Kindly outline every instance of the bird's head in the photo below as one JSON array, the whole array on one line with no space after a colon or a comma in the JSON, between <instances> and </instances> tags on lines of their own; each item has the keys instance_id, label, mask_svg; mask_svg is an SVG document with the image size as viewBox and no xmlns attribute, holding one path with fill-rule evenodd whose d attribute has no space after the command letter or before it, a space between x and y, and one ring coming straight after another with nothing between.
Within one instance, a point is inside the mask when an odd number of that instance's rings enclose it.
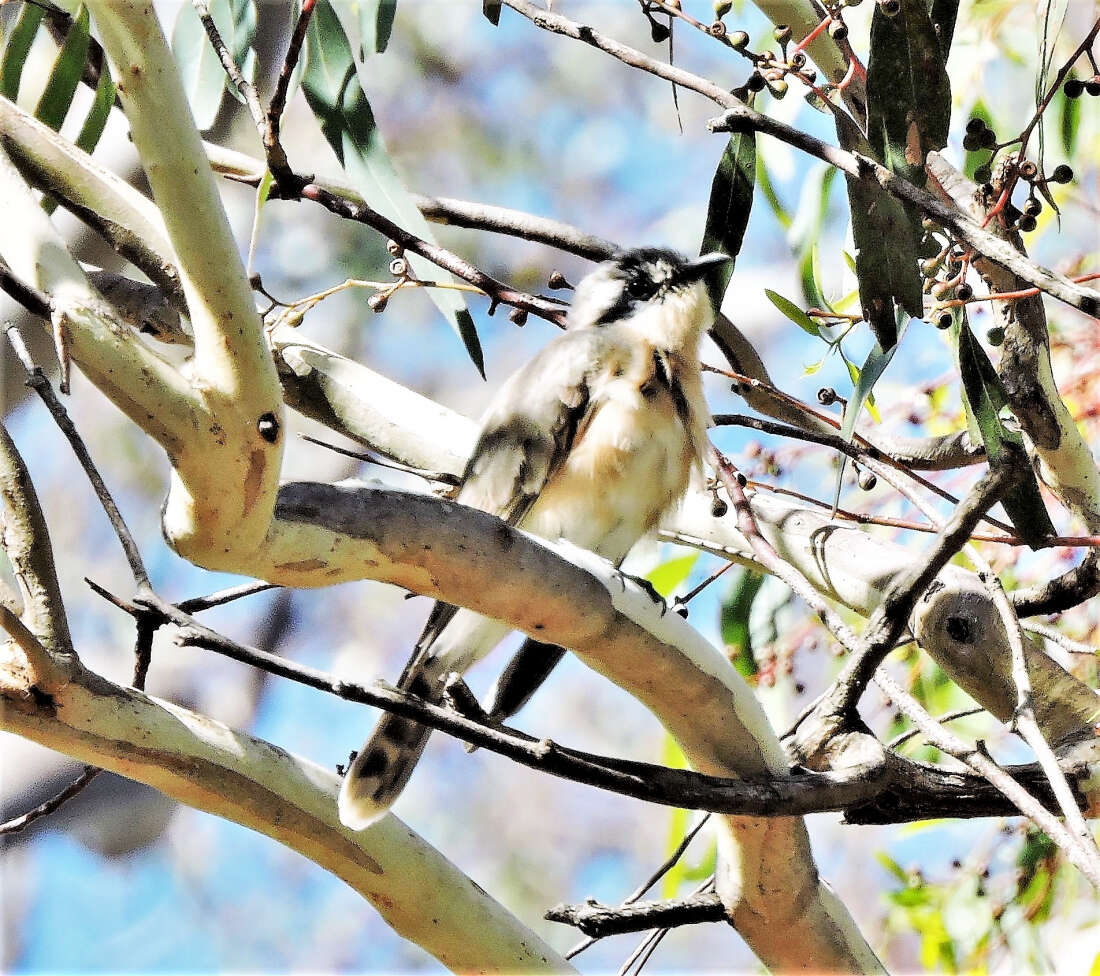
<instances>
[{"instance_id":1,"label":"bird's head","mask_svg":"<svg viewBox=\"0 0 1100 976\"><path fill-rule=\"evenodd\" d=\"M642 248L621 252L596 268L578 283L567 321L568 329L592 328L616 324L630 328L660 348L695 352L700 335L713 323L713 308L704 279L709 272L730 260L726 255L714 253L690 259L670 250L658 248Z\"/></svg>"}]
</instances>

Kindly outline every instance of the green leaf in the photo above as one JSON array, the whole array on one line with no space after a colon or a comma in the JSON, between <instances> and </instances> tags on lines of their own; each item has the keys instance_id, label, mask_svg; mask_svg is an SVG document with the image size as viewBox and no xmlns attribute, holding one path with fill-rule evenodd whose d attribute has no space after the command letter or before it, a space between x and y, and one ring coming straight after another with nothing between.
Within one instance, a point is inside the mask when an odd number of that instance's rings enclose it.
<instances>
[{"instance_id":1,"label":"green leaf","mask_svg":"<svg viewBox=\"0 0 1100 976\"><path fill-rule=\"evenodd\" d=\"M35 38L44 13L43 9L35 4L25 3L5 46L2 63L0 67L0 94L13 101L17 99L20 88L22 71L28 54Z\"/></svg>"},{"instance_id":2,"label":"green leaf","mask_svg":"<svg viewBox=\"0 0 1100 976\"><path fill-rule=\"evenodd\" d=\"M757 156L754 132L735 133L728 141L713 178L700 253L721 252L736 260L741 248L751 211L757 167ZM707 282L716 308L720 305L734 268L734 262L730 262L708 275Z\"/></svg>"},{"instance_id":3,"label":"green leaf","mask_svg":"<svg viewBox=\"0 0 1100 976\"><path fill-rule=\"evenodd\" d=\"M753 651L749 622L752 605L763 582L763 575L748 569L740 569L720 609L720 632L729 657L734 666L743 677L753 677L757 672L758 668Z\"/></svg>"},{"instance_id":4,"label":"green leaf","mask_svg":"<svg viewBox=\"0 0 1100 976\"><path fill-rule=\"evenodd\" d=\"M1001 413L1008 404L998 376L985 351L974 336L964 314L953 329L957 342L957 353L965 408L984 445L991 468L1011 466L1021 473L1001 500L1010 521L1023 541L1034 548L1056 532L1043 502L1035 476L1028 463L1019 432L1008 430L1001 418Z\"/></svg>"},{"instance_id":5,"label":"green leaf","mask_svg":"<svg viewBox=\"0 0 1100 976\"><path fill-rule=\"evenodd\" d=\"M758 154L757 158L756 181L764 198L771 208L773 213L780 224L785 230L789 230L792 224L793 219L783 205L773 184L763 156Z\"/></svg>"},{"instance_id":6,"label":"green leaf","mask_svg":"<svg viewBox=\"0 0 1100 976\"><path fill-rule=\"evenodd\" d=\"M358 0L353 6L357 8L361 39L360 58L364 59L371 53L381 53L385 51L391 36L397 0Z\"/></svg>"},{"instance_id":7,"label":"green leaf","mask_svg":"<svg viewBox=\"0 0 1100 976\"><path fill-rule=\"evenodd\" d=\"M909 880L909 874L902 868L900 864L883 851L876 851L875 856L881 866L885 869L899 882L904 885L908 886Z\"/></svg>"},{"instance_id":8,"label":"green leaf","mask_svg":"<svg viewBox=\"0 0 1100 976\"><path fill-rule=\"evenodd\" d=\"M926 152L946 146L950 121L951 93L946 60L955 18L957 0L941 2L933 8L943 27L949 20L945 49L929 14L927 0L900 0L900 12L891 18L877 6L872 17L870 53L867 71L868 137L876 157L893 171L920 186L925 182L923 168Z\"/></svg>"},{"instance_id":9,"label":"green leaf","mask_svg":"<svg viewBox=\"0 0 1100 976\"><path fill-rule=\"evenodd\" d=\"M659 565L647 574L646 578L658 593L665 598L671 596L675 589L688 579L701 553L696 552L688 555L669 560Z\"/></svg>"},{"instance_id":10,"label":"green leaf","mask_svg":"<svg viewBox=\"0 0 1100 976\"><path fill-rule=\"evenodd\" d=\"M807 333L815 337L820 337L819 328L805 312L783 296L770 289L765 289L765 294L780 312Z\"/></svg>"},{"instance_id":11,"label":"green leaf","mask_svg":"<svg viewBox=\"0 0 1100 976\"><path fill-rule=\"evenodd\" d=\"M318 0L309 26L306 42L306 66L300 82L307 101L329 143L350 179L371 207L424 240L434 242L430 228L404 187L389 157L369 103L358 78L350 44L329 0ZM484 376L483 355L473 320L459 293L453 290L433 288L428 290L432 300L443 313L463 342L468 354L480 373ZM451 276L418 255L407 253L406 257L418 276L427 280L452 282Z\"/></svg>"},{"instance_id":12,"label":"green leaf","mask_svg":"<svg viewBox=\"0 0 1100 976\"><path fill-rule=\"evenodd\" d=\"M788 232L788 239L792 247L799 256L799 273L805 302L812 306L823 307L826 303L815 276L813 251L820 239L828 209L829 193L837 171L833 168L823 165L814 168L804 181L797 209Z\"/></svg>"},{"instance_id":13,"label":"green leaf","mask_svg":"<svg viewBox=\"0 0 1100 976\"><path fill-rule=\"evenodd\" d=\"M1058 103L1059 132L1062 150L1067 159L1072 159L1074 156L1080 124L1080 98L1069 98L1060 87L1057 97Z\"/></svg>"},{"instance_id":14,"label":"green leaf","mask_svg":"<svg viewBox=\"0 0 1100 976\"><path fill-rule=\"evenodd\" d=\"M207 130L214 124L225 92L227 79L223 68L208 38L197 13L191 3L183 3L180 8L172 35L172 49L196 125L201 130ZM234 13L230 0L210 0L209 7L212 18L228 49L235 51Z\"/></svg>"},{"instance_id":15,"label":"green leaf","mask_svg":"<svg viewBox=\"0 0 1100 976\"><path fill-rule=\"evenodd\" d=\"M850 375L853 375L854 389L848 401L839 435L851 444L855 427L865 402L871 398L873 388L891 361L898 346L897 342L886 350L877 341L868 354L861 369L857 369L848 363ZM840 461L834 493L833 506L834 510L838 507L844 473L848 458L842 455ZM903 335L908 323L908 317L896 309L895 332L899 339Z\"/></svg>"},{"instance_id":16,"label":"green leaf","mask_svg":"<svg viewBox=\"0 0 1100 976\"><path fill-rule=\"evenodd\" d=\"M852 220L853 239L856 249L856 268L863 314L880 346L886 351L897 341L895 302L911 316L920 317L923 313L922 277L919 272L917 240L911 219L899 201L873 182L846 176ZM850 117L842 113L837 116L838 136L844 148L866 153L866 142Z\"/></svg>"},{"instance_id":17,"label":"green leaf","mask_svg":"<svg viewBox=\"0 0 1100 976\"><path fill-rule=\"evenodd\" d=\"M94 150L103 132L115 101L116 87L111 76L106 59L103 60L94 100L76 140L76 145L89 154Z\"/></svg>"},{"instance_id":18,"label":"green leaf","mask_svg":"<svg viewBox=\"0 0 1100 976\"><path fill-rule=\"evenodd\" d=\"M482 6L484 15L494 26L498 25L502 6L501 0L483 0Z\"/></svg>"},{"instance_id":19,"label":"green leaf","mask_svg":"<svg viewBox=\"0 0 1100 976\"><path fill-rule=\"evenodd\" d=\"M40 97L34 113L36 118L56 131L61 127L70 106L85 65L89 43L89 15L85 7L81 5L72 21L64 42L56 58L47 83Z\"/></svg>"}]
</instances>

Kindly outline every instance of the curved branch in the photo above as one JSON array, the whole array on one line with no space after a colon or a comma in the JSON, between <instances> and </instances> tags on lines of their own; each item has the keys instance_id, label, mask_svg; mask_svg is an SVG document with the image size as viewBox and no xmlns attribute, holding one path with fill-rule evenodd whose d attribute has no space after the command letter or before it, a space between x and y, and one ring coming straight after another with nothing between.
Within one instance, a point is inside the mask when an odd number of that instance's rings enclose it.
<instances>
[{"instance_id":1,"label":"curved branch","mask_svg":"<svg viewBox=\"0 0 1100 976\"><path fill-rule=\"evenodd\" d=\"M398 933L420 945L451 970L495 973L572 971L571 965L400 821L389 815L368 831L354 834L341 826L335 813L339 778L332 772L201 715L111 683L79 667L47 703L35 708L8 696L0 702L0 727L153 787L186 804L247 826L306 856L341 879L366 898Z\"/></svg>"}]
</instances>

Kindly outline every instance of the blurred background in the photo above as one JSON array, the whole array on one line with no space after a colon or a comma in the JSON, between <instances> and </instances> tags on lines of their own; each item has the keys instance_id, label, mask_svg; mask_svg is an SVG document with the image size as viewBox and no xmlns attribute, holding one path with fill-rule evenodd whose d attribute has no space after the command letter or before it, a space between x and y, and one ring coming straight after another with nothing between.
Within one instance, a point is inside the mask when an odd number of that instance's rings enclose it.
<instances>
[{"instance_id":1,"label":"blurred background","mask_svg":"<svg viewBox=\"0 0 1100 976\"><path fill-rule=\"evenodd\" d=\"M395 163L412 191L500 204L563 220L625 245L657 244L698 251L712 177L726 141L705 131L715 106L505 11L494 29L475 2L400 1L389 49L368 59L360 75ZM439 963L396 936L356 894L312 863L245 829L173 804L150 789L104 774L84 794L32 829L4 838L0 875L2 966L7 972L440 971ZM941 822L886 828L844 827L833 814L809 818L819 866L891 969L1089 972L1100 946L1094 904L1037 838L1001 821ZM577 942L576 932L541 920L544 909L561 901L620 901L661 862L695 817L548 778L437 734L395 812L559 949ZM784 318L764 294L767 287L805 308L804 280L811 263L826 296L839 300L855 287L843 258L849 218L842 180L776 142L761 140L761 160L777 199L757 197L724 309L753 340L781 389L810 402L825 385L847 396L852 383L844 360ZM520 330L475 297L469 302L485 349L486 383L426 295L403 291L376 315L360 289L321 302L301 324L304 334L468 415L476 416L503 378L553 336L553 326L535 318ZM91 593L84 577L125 596L131 580L116 539L63 439L3 348L5 423L28 463L49 522L76 647L88 666L128 684L134 635L130 620ZM397 677L430 605L379 583L357 583L319 591L271 591L205 614L203 621L231 636L353 680ZM332 767L344 760L374 722L373 712L261 674L208 653L176 647L163 631L156 642L148 689ZM241 581L191 567L167 549L157 527L169 469L164 456L75 371L68 406L138 540L159 593L176 601ZM962 165L961 132L976 103L1005 139L1033 115L1041 9L1007 0L964 4L949 64L955 99L950 157ZM380 235L304 203L269 202L262 212L255 266L269 292L290 301L353 277L386 280L389 255ZM675 760L660 724L620 690L569 657L515 723L528 732L596 752L651 761ZM751 679L776 729L782 731L839 667L832 648L782 586L768 580L753 601ZM1046 159L1073 163L1077 181L1060 189L1061 221L1046 212L1028 247L1051 267L1097 270L1097 99L1059 97L1047 116ZM940 433L963 426L951 349L940 333L918 320L875 394L880 421L888 431ZM586 262L540 245L438 226L439 241L517 287L540 292L555 269L575 282ZM715 435L744 471L830 499L837 469L823 452L759 440L732 429ZM80 770L66 758L3 735L0 768L5 819L41 801ZM673 931L646 967L651 971L755 971L759 967L732 928L715 925ZM1090 321L1048 302L1062 385L1087 417L1097 348ZM393 478L302 441L297 433L337 438L291 413L285 479ZM664 59L636 2L558 2L554 9ZM744 83L748 66L711 39L680 24L674 34L675 62L728 88ZM284 120L285 146L298 171L338 174L338 166L300 94ZM684 592L721 567L715 559L647 541L636 550L630 569L643 574L677 560L660 578ZM891 663L936 714L967 703L930 662L910 650ZM691 622L722 647L721 611L745 581L734 569L691 602ZM285 45L288 12L282 3L258 3L260 76L269 83ZM1096 5L1072 0L1045 12L1058 32L1056 69L1096 16ZM258 156L259 142L236 101L226 97L207 137ZM714 849L704 830L658 895L686 894L708 872ZM829 119L807 105L793 87L785 100L762 99L764 110L833 142ZM1009 549L995 553L1008 581L1057 573L1069 553L1023 557ZM117 172L134 174L136 161L121 118L113 118L95 156ZM585 973L618 970L639 937L625 936L600 942L576 960ZM226 182L223 194L244 252L252 229L254 191ZM114 268L118 262L61 210L56 217L81 260ZM906 514L884 488L861 492L848 472L841 503L887 514ZM21 102L34 106L36 73L47 73L56 50L41 38L29 59ZM23 320L40 364L55 368L44 330L4 298L0 315ZM772 26L747 3L726 18L765 46ZM867 721L885 733L903 728L873 688L863 702ZM959 731L986 736L997 757L1021 758L1007 737L979 718ZM504 647L469 675L473 690L483 694L506 659ZM871 3L847 15L853 46L864 58ZM743 409L726 381L707 385L715 412ZM1096 620L1085 610L1065 622L1073 637L1095 641ZM857 365L870 346L858 330L842 346ZM684 8L706 23L714 17L709 0L684 0ZM156 4L168 31L180 14L176 4ZM959 491L975 476L970 471L943 481ZM0 13L8 29L19 10L11 2ZM709 344L703 359L725 365Z\"/></svg>"}]
</instances>

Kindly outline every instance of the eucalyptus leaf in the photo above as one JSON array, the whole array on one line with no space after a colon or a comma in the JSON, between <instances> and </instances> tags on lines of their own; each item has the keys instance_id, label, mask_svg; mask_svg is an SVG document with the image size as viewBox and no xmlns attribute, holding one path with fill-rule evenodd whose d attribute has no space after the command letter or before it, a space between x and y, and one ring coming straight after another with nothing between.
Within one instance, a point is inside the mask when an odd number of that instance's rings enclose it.
<instances>
[{"instance_id":1,"label":"eucalyptus leaf","mask_svg":"<svg viewBox=\"0 0 1100 976\"><path fill-rule=\"evenodd\" d=\"M941 36L934 25L926 0L900 0L900 10L893 18L876 6L872 18L869 62L867 68L868 138L876 157L894 171L920 186L924 185L924 160L928 151L941 149L946 145L950 123L951 91L946 62L956 14L957 0L943 0L933 5L934 16L939 17L941 30L946 26L946 47L941 48Z\"/></svg>"},{"instance_id":2,"label":"eucalyptus leaf","mask_svg":"<svg viewBox=\"0 0 1100 976\"><path fill-rule=\"evenodd\" d=\"M352 5L357 9L361 39L360 58L364 59L372 53L381 53L385 51L391 35L396 9L397 0L358 0Z\"/></svg>"},{"instance_id":3,"label":"eucalyptus leaf","mask_svg":"<svg viewBox=\"0 0 1100 976\"><path fill-rule=\"evenodd\" d=\"M483 0L482 7L484 16L495 26L499 24L499 20L502 6L501 0Z\"/></svg>"},{"instance_id":4,"label":"eucalyptus leaf","mask_svg":"<svg viewBox=\"0 0 1100 976\"><path fill-rule=\"evenodd\" d=\"M1020 432L1006 428L1001 413L1007 409L1007 400L999 378L985 351L974 336L964 314L953 329L965 407L982 441L991 469L1010 466L1020 474L1002 497L1001 501L1012 524L1023 541L1035 549L1056 531L1042 499L1036 478L1028 463Z\"/></svg>"},{"instance_id":5,"label":"eucalyptus leaf","mask_svg":"<svg viewBox=\"0 0 1100 976\"><path fill-rule=\"evenodd\" d=\"M213 126L222 102L226 86L226 75L194 7L188 2L181 4L172 35L172 48L196 126L201 130L206 130ZM229 50L233 52L235 45L234 19L231 0L210 0L209 7L212 18Z\"/></svg>"},{"instance_id":6,"label":"eucalyptus leaf","mask_svg":"<svg viewBox=\"0 0 1100 976\"><path fill-rule=\"evenodd\" d=\"M765 289L765 294L776 308L785 316L811 336L820 337L819 327L805 312L792 302L771 289Z\"/></svg>"},{"instance_id":7,"label":"eucalyptus leaf","mask_svg":"<svg viewBox=\"0 0 1100 976\"><path fill-rule=\"evenodd\" d=\"M366 95L359 81L351 47L346 34L329 0L318 0L310 22L306 39L306 66L301 77L301 87L326 139L352 182L372 208L424 240L435 242L429 225L411 199L392 164ZM427 292L464 343L467 352L480 373L484 376L483 355L473 320L459 292L443 288L430 288ZM409 253L406 257L416 274L424 280L452 283L454 279L446 272L417 255Z\"/></svg>"},{"instance_id":8,"label":"eucalyptus leaf","mask_svg":"<svg viewBox=\"0 0 1100 976\"><path fill-rule=\"evenodd\" d=\"M112 78L107 61L103 59L94 99L76 140L76 145L89 154L94 150L104 130L114 104L117 90Z\"/></svg>"},{"instance_id":9,"label":"eucalyptus leaf","mask_svg":"<svg viewBox=\"0 0 1100 976\"><path fill-rule=\"evenodd\" d=\"M720 610L720 629L722 639L732 663L742 676L747 678L757 675L758 667L753 648L749 623L752 606L764 580L763 575L747 568L739 569Z\"/></svg>"},{"instance_id":10,"label":"eucalyptus leaf","mask_svg":"<svg viewBox=\"0 0 1100 976\"><path fill-rule=\"evenodd\" d=\"M89 13L82 4L72 20L64 42L53 64L48 81L40 97L34 112L36 118L52 129L59 130L71 105L86 62L90 36L89 29Z\"/></svg>"},{"instance_id":11,"label":"eucalyptus leaf","mask_svg":"<svg viewBox=\"0 0 1100 976\"><path fill-rule=\"evenodd\" d=\"M757 164L755 133L735 133L728 141L713 178L700 253L721 252L736 260L740 251L749 219L753 199ZM716 308L720 305L734 268L732 261L715 270L707 279Z\"/></svg>"},{"instance_id":12,"label":"eucalyptus leaf","mask_svg":"<svg viewBox=\"0 0 1100 976\"><path fill-rule=\"evenodd\" d=\"M792 224L793 219L784 206L773 184L763 154L757 154L756 182L764 198L769 205L776 218L784 230L789 230Z\"/></svg>"},{"instance_id":13,"label":"eucalyptus leaf","mask_svg":"<svg viewBox=\"0 0 1100 976\"><path fill-rule=\"evenodd\" d=\"M919 271L918 246L911 219L899 201L876 183L846 176L852 221L852 235L856 250L856 270L863 314L881 348L887 351L897 340L895 303L911 316L920 317L923 313L923 281ZM843 113L837 116L838 137L845 149L867 153L867 143L851 118Z\"/></svg>"},{"instance_id":14,"label":"eucalyptus leaf","mask_svg":"<svg viewBox=\"0 0 1100 976\"><path fill-rule=\"evenodd\" d=\"M44 14L43 9L35 4L25 3L6 43L0 68L0 94L9 99L15 101L19 93L22 73L28 54L36 36Z\"/></svg>"}]
</instances>

